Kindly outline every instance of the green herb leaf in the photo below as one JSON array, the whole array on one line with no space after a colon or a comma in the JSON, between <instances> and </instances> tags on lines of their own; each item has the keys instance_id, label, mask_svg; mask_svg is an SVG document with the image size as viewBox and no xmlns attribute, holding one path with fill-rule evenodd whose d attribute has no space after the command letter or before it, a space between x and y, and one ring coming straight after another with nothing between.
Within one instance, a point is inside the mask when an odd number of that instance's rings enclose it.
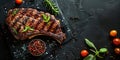
<instances>
[{"instance_id":1,"label":"green herb leaf","mask_svg":"<svg viewBox=\"0 0 120 60\"><path fill-rule=\"evenodd\" d=\"M26 32L28 29L26 26L25 29L21 32Z\"/></svg>"},{"instance_id":2,"label":"green herb leaf","mask_svg":"<svg viewBox=\"0 0 120 60\"><path fill-rule=\"evenodd\" d=\"M50 16L47 17L47 23L50 19Z\"/></svg>"},{"instance_id":3,"label":"green herb leaf","mask_svg":"<svg viewBox=\"0 0 120 60\"><path fill-rule=\"evenodd\" d=\"M95 53L95 57L96 56L100 58L104 58L101 56L100 57L99 51L96 51Z\"/></svg>"},{"instance_id":4,"label":"green herb leaf","mask_svg":"<svg viewBox=\"0 0 120 60\"><path fill-rule=\"evenodd\" d=\"M97 49L93 43L87 39L85 39L86 44L90 47L95 49L96 51Z\"/></svg>"},{"instance_id":5,"label":"green herb leaf","mask_svg":"<svg viewBox=\"0 0 120 60\"><path fill-rule=\"evenodd\" d=\"M25 29L21 32L25 32L29 30L33 31L34 29L29 26L25 26Z\"/></svg>"},{"instance_id":6,"label":"green herb leaf","mask_svg":"<svg viewBox=\"0 0 120 60\"><path fill-rule=\"evenodd\" d=\"M16 35L17 34L18 34L17 30L14 28L12 28Z\"/></svg>"},{"instance_id":7,"label":"green herb leaf","mask_svg":"<svg viewBox=\"0 0 120 60\"><path fill-rule=\"evenodd\" d=\"M44 14L42 14L44 20L48 19L46 18L48 17Z\"/></svg>"},{"instance_id":8,"label":"green herb leaf","mask_svg":"<svg viewBox=\"0 0 120 60\"><path fill-rule=\"evenodd\" d=\"M96 60L96 58L93 54L89 54L88 56L83 59L84 60Z\"/></svg>"},{"instance_id":9,"label":"green herb leaf","mask_svg":"<svg viewBox=\"0 0 120 60\"><path fill-rule=\"evenodd\" d=\"M94 56L93 60L96 60L96 56Z\"/></svg>"},{"instance_id":10,"label":"green herb leaf","mask_svg":"<svg viewBox=\"0 0 120 60\"><path fill-rule=\"evenodd\" d=\"M17 9L13 11L12 14L13 16L17 14L19 10Z\"/></svg>"},{"instance_id":11,"label":"green herb leaf","mask_svg":"<svg viewBox=\"0 0 120 60\"><path fill-rule=\"evenodd\" d=\"M102 48L98 51L101 53L105 53L109 50L106 48Z\"/></svg>"},{"instance_id":12,"label":"green herb leaf","mask_svg":"<svg viewBox=\"0 0 120 60\"><path fill-rule=\"evenodd\" d=\"M48 23L50 19L50 16L46 16L45 14L42 14L44 22L47 22Z\"/></svg>"},{"instance_id":13,"label":"green herb leaf","mask_svg":"<svg viewBox=\"0 0 120 60\"><path fill-rule=\"evenodd\" d=\"M100 58L104 58L101 56L100 57L100 53L104 53L108 51L107 48L102 48L98 51L94 44L90 41L87 39L85 39L86 44L90 47L93 48L94 48L94 50L92 49L89 50L95 53L96 54L92 55L91 54L87 56L84 60L86 59L87 60L96 60L96 56ZM94 59L93 57L94 55Z\"/></svg>"}]
</instances>

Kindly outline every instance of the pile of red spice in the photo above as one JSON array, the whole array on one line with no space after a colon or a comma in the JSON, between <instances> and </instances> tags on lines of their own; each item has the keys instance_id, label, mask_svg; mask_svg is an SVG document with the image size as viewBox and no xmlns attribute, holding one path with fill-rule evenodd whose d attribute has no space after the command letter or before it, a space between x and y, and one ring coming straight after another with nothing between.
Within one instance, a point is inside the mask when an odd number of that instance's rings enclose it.
<instances>
[{"instance_id":1,"label":"pile of red spice","mask_svg":"<svg viewBox=\"0 0 120 60\"><path fill-rule=\"evenodd\" d=\"M29 43L28 48L29 52L34 56L38 56L42 55L45 51L46 50L46 46L45 42L39 39L35 39L33 40Z\"/></svg>"}]
</instances>

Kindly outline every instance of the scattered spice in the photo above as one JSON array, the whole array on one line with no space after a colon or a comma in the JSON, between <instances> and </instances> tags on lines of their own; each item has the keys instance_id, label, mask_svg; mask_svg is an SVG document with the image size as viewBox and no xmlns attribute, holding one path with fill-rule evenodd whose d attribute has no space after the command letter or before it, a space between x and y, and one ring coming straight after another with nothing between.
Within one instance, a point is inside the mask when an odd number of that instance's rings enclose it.
<instances>
[{"instance_id":1,"label":"scattered spice","mask_svg":"<svg viewBox=\"0 0 120 60\"><path fill-rule=\"evenodd\" d=\"M35 39L33 40L29 43L28 48L29 52L34 56L38 56L42 55L45 51L46 50L46 46L45 42L39 39Z\"/></svg>"}]
</instances>

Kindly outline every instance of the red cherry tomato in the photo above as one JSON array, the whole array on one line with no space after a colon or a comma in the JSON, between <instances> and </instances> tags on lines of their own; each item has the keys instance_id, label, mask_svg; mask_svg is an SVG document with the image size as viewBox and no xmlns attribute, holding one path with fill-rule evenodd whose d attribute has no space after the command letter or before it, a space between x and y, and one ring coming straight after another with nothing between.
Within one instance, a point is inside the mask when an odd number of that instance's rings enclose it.
<instances>
[{"instance_id":1,"label":"red cherry tomato","mask_svg":"<svg viewBox=\"0 0 120 60\"><path fill-rule=\"evenodd\" d=\"M80 55L83 57L85 57L90 53L86 50L82 50L80 53Z\"/></svg>"},{"instance_id":2,"label":"red cherry tomato","mask_svg":"<svg viewBox=\"0 0 120 60\"><path fill-rule=\"evenodd\" d=\"M118 38L114 38L113 40L113 44L117 46L120 45L120 39Z\"/></svg>"},{"instance_id":3,"label":"red cherry tomato","mask_svg":"<svg viewBox=\"0 0 120 60\"><path fill-rule=\"evenodd\" d=\"M110 36L114 37L117 36L117 30L111 30L110 32Z\"/></svg>"},{"instance_id":4,"label":"red cherry tomato","mask_svg":"<svg viewBox=\"0 0 120 60\"><path fill-rule=\"evenodd\" d=\"M15 0L15 3L19 5L22 4L23 0Z\"/></svg>"},{"instance_id":5,"label":"red cherry tomato","mask_svg":"<svg viewBox=\"0 0 120 60\"><path fill-rule=\"evenodd\" d=\"M120 48L115 48L114 50L116 54L120 55Z\"/></svg>"}]
</instances>

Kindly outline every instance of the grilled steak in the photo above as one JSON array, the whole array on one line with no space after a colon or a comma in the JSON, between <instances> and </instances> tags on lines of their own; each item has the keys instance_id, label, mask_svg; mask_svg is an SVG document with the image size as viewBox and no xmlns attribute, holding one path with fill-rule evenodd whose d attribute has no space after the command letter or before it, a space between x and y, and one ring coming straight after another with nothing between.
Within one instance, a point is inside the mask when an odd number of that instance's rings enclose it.
<instances>
[{"instance_id":1,"label":"grilled steak","mask_svg":"<svg viewBox=\"0 0 120 60\"><path fill-rule=\"evenodd\" d=\"M55 18L55 16L48 13L46 13L42 11L40 11L40 12L35 9L29 8L14 8L16 9L12 9L8 11L8 16L6 20L6 22L10 30L14 36L17 40L23 40L30 39L34 37L39 35L43 35L51 37L55 39L56 41L57 39L57 42L61 44L66 38L65 33L62 32L60 24L60 21ZM47 22L43 21L45 20L43 16L43 14L48 17L50 17L49 21Z\"/></svg>"}]
</instances>

